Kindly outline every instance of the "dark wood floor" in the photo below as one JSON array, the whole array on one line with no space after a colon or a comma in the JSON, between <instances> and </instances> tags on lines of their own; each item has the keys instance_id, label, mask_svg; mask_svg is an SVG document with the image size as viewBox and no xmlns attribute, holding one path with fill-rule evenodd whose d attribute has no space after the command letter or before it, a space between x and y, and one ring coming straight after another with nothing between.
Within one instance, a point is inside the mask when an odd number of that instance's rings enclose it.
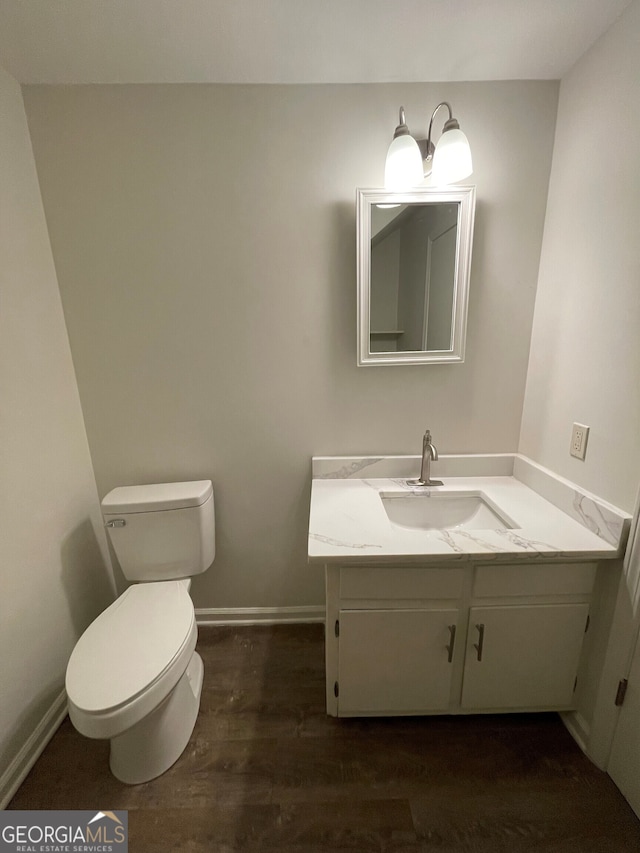
<instances>
[{"instance_id":1,"label":"dark wood floor","mask_svg":"<svg viewBox=\"0 0 640 853\"><path fill-rule=\"evenodd\" d=\"M324 714L323 628L318 625L200 629L199 650L205 662L205 679L200 716L186 753L165 775L149 783L129 788L113 778L108 769L108 743L82 738L66 719L9 806L15 809L128 809L131 853L262 851L309 853L336 851L396 853L529 853L639 853L640 824L607 775L599 771L583 756L556 715L529 715L336 720Z\"/></svg>"}]
</instances>

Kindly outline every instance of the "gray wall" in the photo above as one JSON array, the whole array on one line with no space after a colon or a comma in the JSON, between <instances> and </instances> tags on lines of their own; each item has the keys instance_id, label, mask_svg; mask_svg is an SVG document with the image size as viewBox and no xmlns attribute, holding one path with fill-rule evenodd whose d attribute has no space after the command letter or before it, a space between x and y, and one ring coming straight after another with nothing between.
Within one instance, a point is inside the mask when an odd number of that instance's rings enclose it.
<instances>
[{"instance_id":1,"label":"gray wall","mask_svg":"<svg viewBox=\"0 0 640 853\"><path fill-rule=\"evenodd\" d=\"M398 326L398 299L400 260L400 229L395 229L371 246L370 289L370 329L378 332L396 330ZM371 351L396 351L398 338L387 335L381 337L375 335L369 339Z\"/></svg>"},{"instance_id":2,"label":"gray wall","mask_svg":"<svg viewBox=\"0 0 640 853\"><path fill-rule=\"evenodd\" d=\"M632 513L640 481L640 244L637 231L640 218L640 161L637 150L640 133L640 50L640 2L635 1L562 80L523 416L520 451L550 469ZM640 572L637 561L625 564L627 573L618 589L619 573L609 565L601 567L595 588L586 669L579 674L576 701L590 754L602 766L607 762L617 714L612 702L619 679L624 676L637 629L635 579ZM574 420L591 426L585 462L569 456L571 427Z\"/></svg>"},{"instance_id":3,"label":"gray wall","mask_svg":"<svg viewBox=\"0 0 640 853\"><path fill-rule=\"evenodd\" d=\"M137 86L25 87L24 95L89 440L100 495L119 484L211 477L217 493L218 552L214 567L193 585L194 600L202 608L317 604L323 601L322 573L305 562L311 454L418 453L425 426L429 426L441 453L517 450L558 94L556 82L498 83L304 86ZM379 186L399 104L404 104L411 129L424 134L431 109L446 97L472 144L478 198L466 363L452 366L356 368L355 187Z\"/></svg>"},{"instance_id":4,"label":"gray wall","mask_svg":"<svg viewBox=\"0 0 640 853\"><path fill-rule=\"evenodd\" d=\"M635 1L562 81L533 333L520 450L547 467L629 511L633 510L640 477L640 244L637 231L640 220L640 99L637 92L640 79L640 3ZM568 455L573 421L591 426L585 462Z\"/></svg>"},{"instance_id":5,"label":"gray wall","mask_svg":"<svg viewBox=\"0 0 640 853\"><path fill-rule=\"evenodd\" d=\"M418 222L414 217L403 224L400 233L400 250L398 296L398 326L404 333L398 343L398 348L405 351L418 351L423 349L423 333L425 310L426 286L427 252L426 228L423 222Z\"/></svg>"},{"instance_id":6,"label":"gray wall","mask_svg":"<svg viewBox=\"0 0 640 853\"><path fill-rule=\"evenodd\" d=\"M0 68L0 604L0 803L10 792L21 764L11 764L62 690L68 658L79 634L113 598L112 578L105 567L107 549L92 468L23 105L20 86Z\"/></svg>"}]
</instances>

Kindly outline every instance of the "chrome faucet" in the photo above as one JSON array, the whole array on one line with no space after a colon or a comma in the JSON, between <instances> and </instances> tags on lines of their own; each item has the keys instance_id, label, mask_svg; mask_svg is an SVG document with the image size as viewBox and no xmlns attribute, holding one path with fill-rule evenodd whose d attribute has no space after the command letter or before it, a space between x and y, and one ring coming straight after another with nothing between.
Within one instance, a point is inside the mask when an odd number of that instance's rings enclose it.
<instances>
[{"instance_id":1,"label":"chrome faucet","mask_svg":"<svg viewBox=\"0 0 640 853\"><path fill-rule=\"evenodd\" d=\"M422 459L420 477L417 479L407 480L407 485L414 486L440 486L444 483L439 480L432 480L430 476L430 471L431 461L438 461L438 452L436 447L432 443L430 430L427 429L424 435L423 440Z\"/></svg>"}]
</instances>

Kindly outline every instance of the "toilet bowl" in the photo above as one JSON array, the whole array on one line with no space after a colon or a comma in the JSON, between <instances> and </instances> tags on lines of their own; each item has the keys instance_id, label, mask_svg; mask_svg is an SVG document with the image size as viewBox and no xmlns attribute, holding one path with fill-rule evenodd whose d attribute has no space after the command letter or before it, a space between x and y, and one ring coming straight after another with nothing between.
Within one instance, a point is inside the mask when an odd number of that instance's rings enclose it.
<instances>
[{"instance_id":1,"label":"toilet bowl","mask_svg":"<svg viewBox=\"0 0 640 853\"><path fill-rule=\"evenodd\" d=\"M67 666L66 683L70 719L77 730L88 737L110 739L110 766L114 776L130 785L148 781L164 772L183 754L197 719L204 672L203 662L195 650L197 635L195 612L189 593L191 581L185 573L195 574L207 569L215 554L215 530L211 481L198 482L121 488L107 494L102 504L109 533L126 577L146 582L134 583L91 624L78 641Z\"/></svg>"}]
</instances>

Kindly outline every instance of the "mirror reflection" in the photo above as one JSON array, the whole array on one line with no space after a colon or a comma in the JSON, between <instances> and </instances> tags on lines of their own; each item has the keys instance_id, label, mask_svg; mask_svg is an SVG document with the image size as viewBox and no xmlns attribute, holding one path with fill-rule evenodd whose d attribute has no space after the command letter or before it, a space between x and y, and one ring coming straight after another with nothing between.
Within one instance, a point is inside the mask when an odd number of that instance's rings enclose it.
<instances>
[{"instance_id":1,"label":"mirror reflection","mask_svg":"<svg viewBox=\"0 0 640 853\"><path fill-rule=\"evenodd\" d=\"M451 350L458 212L459 205L455 203L439 204L405 204L393 208L373 206L371 212L371 283L370 352Z\"/></svg>"},{"instance_id":2,"label":"mirror reflection","mask_svg":"<svg viewBox=\"0 0 640 853\"><path fill-rule=\"evenodd\" d=\"M475 187L455 187L442 189L422 188L399 194L376 190L358 190L358 365L451 362L464 360L468 287L475 198Z\"/></svg>"}]
</instances>

